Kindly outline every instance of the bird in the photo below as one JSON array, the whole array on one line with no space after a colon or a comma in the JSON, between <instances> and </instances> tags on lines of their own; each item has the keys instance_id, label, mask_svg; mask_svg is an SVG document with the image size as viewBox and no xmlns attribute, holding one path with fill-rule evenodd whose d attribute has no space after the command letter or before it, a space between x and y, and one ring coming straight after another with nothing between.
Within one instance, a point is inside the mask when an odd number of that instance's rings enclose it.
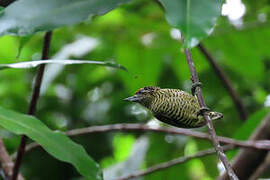
<instances>
[{"instance_id":1,"label":"bird","mask_svg":"<svg viewBox=\"0 0 270 180\"><path fill-rule=\"evenodd\" d=\"M164 123L177 127L182 128L196 128L204 126L206 123L204 119L203 114L204 113L209 116L211 120L219 119L223 117L223 113L202 109L200 106L197 97L192 95L187 92L177 89L162 88L153 86L148 86L139 89L133 96L124 99L124 100L138 103L142 105L151 111L156 118ZM203 112L201 111L206 110Z\"/></svg>"}]
</instances>

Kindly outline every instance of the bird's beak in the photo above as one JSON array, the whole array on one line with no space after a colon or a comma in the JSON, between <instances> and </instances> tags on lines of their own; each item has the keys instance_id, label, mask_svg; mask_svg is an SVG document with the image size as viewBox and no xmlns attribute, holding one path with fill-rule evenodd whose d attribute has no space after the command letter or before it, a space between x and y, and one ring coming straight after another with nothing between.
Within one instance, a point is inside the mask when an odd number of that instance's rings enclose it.
<instances>
[{"instance_id":1,"label":"bird's beak","mask_svg":"<svg viewBox=\"0 0 270 180\"><path fill-rule=\"evenodd\" d=\"M137 102L141 100L142 98L142 97L138 95L136 95L123 99L126 101Z\"/></svg>"}]
</instances>

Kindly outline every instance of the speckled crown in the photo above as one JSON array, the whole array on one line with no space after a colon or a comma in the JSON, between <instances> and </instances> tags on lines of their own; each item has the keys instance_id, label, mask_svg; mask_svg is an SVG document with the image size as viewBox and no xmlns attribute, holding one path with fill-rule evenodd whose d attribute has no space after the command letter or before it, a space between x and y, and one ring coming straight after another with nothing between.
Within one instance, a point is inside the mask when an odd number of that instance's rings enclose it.
<instances>
[{"instance_id":1,"label":"speckled crown","mask_svg":"<svg viewBox=\"0 0 270 180\"><path fill-rule=\"evenodd\" d=\"M146 92L152 92L156 90L159 90L160 88L161 87L147 86L146 87L138 89L136 92L136 94L138 94Z\"/></svg>"}]
</instances>

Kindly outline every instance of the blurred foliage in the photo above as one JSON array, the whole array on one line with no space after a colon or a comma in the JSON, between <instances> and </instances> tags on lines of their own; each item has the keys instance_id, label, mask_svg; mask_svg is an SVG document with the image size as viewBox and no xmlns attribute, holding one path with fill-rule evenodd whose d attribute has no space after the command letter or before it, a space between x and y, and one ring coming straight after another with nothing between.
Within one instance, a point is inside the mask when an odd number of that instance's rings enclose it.
<instances>
[{"instance_id":1,"label":"blurred foliage","mask_svg":"<svg viewBox=\"0 0 270 180\"><path fill-rule=\"evenodd\" d=\"M91 20L77 25L58 29L54 31L51 48L51 57L62 51L63 47L86 37L94 38L99 42L82 55L74 54L69 59L81 59L115 61L126 67L128 72L121 71L109 68L85 65L67 66L63 69L58 68L58 73L49 84L45 84L47 90L40 98L37 110L37 117L53 129L66 130L96 125L122 123L142 123L153 122L151 114L140 106L125 102L121 100L134 93L138 88L149 85L181 89L189 91L191 84L189 80L190 76L181 44L177 38L177 31L167 24L163 11L155 1L136 0L128 4L120 7L103 16L96 16ZM200 79L203 83L203 93L209 107L223 113L225 117L214 124L218 135L234 137L240 132L245 134L237 137L247 139L252 130L240 130L249 127L254 130L263 116L260 112L269 110L262 110L267 103L266 98L270 93L270 52L268 47L270 43L269 14L269 0L255 1L248 0L244 2L246 9L245 15L240 19L242 25L234 25L224 16L218 19L217 25L213 34L202 42L209 50L226 73L241 97L248 112L251 117L246 123L241 120L230 97L202 54L195 48L191 50ZM129 132L124 134L114 133L108 133L92 134L73 138L75 142L82 144L90 155L104 167L112 166L124 161L132 154L130 149L136 140L143 135L149 137L149 146L144 161L141 165L141 169L207 148L212 147L210 142L187 137L152 133ZM36 69L26 70L11 69L0 72L0 106L26 113L32 88L32 81L35 75ZM27 179L79 179L79 175L73 167L52 158L39 148L26 154L23 165L22 172ZM215 179L219 173L217 166L218 158L214 155L190 161L144 177L143 179L159 180L168 179ZM37 33L25 44L18 59L17 57L21 41L19 37L5 36L0 38L0 55L1 63L13 63L28 60L38 60L40 56L44 33ZM15 151L19 142L19 137L2 129L0 133L10 153ZM86 45L82 44L73 48L78 51ZM57 71L56 66L46 66L51 69ZM265 21L260 20L261 15L266 17ZM198 131L206 131L206 128L202 128ZM48 73L44 78L48 78Z\"/></svg>"}]
</instances>

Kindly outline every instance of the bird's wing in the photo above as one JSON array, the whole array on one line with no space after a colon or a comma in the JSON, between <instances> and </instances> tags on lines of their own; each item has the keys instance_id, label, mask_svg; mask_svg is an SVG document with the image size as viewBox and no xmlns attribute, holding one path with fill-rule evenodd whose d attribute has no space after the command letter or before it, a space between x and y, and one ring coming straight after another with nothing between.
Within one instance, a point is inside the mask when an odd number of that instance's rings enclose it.
<instances>
[{"instance_id":1,"label":"bird's wing","mask_svg":"<svg viewBox=\"0 0 270 180\"><path fill-rule=\"evenodd\" d=\"M174 96L168 97L161 102L158 109L155 113L155 117L161 121L171 125L184 128L189 128L193 126L189 123L185 123L185 119L190 119L190 122L193 118L195 120L197 117L197 109L199 109L198 105L195 101L196 101L196 99L190 95L186 94L188 95L182 96ZM181 117L183 118L178 118Z\"/></svg>"}]
</instances>

